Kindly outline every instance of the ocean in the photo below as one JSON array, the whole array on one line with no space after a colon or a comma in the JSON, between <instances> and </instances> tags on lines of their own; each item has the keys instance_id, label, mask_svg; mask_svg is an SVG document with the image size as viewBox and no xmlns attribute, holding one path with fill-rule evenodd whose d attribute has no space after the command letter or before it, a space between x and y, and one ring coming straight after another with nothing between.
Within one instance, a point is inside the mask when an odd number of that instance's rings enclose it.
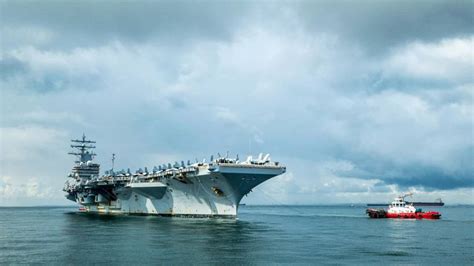
<instances>
[{"instance_id":1,"label":"ocean","mask_svg":"<svg viewBox=\"0 0 474 266\"><path fill-rule=\"evenodd\" d=\"M442 212L442 220L416 220L370 219L365 216L365 206L240 206L238 219L202 219L143 216L105 216L77 213L78 207L56 207L0 208L0 264L111 264L115 265L162 264L335 264L433 264L474 265L474 206L447 206L439 208L424 207Z\"/></svg>"}]
</instances>

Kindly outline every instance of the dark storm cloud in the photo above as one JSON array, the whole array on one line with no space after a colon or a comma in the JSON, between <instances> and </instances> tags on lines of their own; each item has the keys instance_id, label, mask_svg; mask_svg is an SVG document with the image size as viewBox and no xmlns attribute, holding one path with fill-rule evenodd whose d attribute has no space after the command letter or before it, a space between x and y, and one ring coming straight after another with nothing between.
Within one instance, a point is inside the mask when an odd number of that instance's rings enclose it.
<instances>
[{"instance_id":1,"label":"dark storm cloud","mask_svg":"<svg viewBox=\"0 0 474 266\"><path fill-rule=\"evenodd\" d=\"M369 161L370 155L363 156L359 153L358 158L352 158L354 164L359 168L349 173L343 173L362 178L372 179L377 178L382 180L383 184L395 184L404 189L411 187L421 187L427 190L441 189L446 190L462 188L470 188L474 187L474 166L472 165L473 153L474 148L470 147L465 149L457 159L457 165L451 169L446 169L446 167L433 165L428 165L421 163L413 163L413 161L406 161L406 164L402 164L391 161L384 160L383 158L373 158Z\"/></svg>"},{"instance_id":2,"label":"dark storm cloud","mask_svg":"<svg viewBox=\"0 0 474 266\"><path fill-rule=\"evenodd\" d=\"M1 1L1 12L3 27L32 26L49 29L59 34L56 45L60 44L68 46L85 46L99 42L107 42L114 38L127 41L144 41L150 38L158 38L164 40L172 40L174 45L181 45L196 38L203 39L226 39L231 37L233 32L242 19L242 15L247 9L248 5L244 3L215 1L201 1L192 3L185 1L86 1Z\"/></svg>"},{"instance_id":3,"label":"dark storm cloud","mask_svg":"<svg viewBox=\"0 0 474 266\"><path fill-rule=\"evenodd\" d=\"M366 0L362 1L300 1L299 6L295 9L300 16L308 31L335 33L348 41L355 40L355 44L359 44L368 54L385 52L394 46L417 40L429 42L439 40L437 39L471 35L474 31L473 24L473 1L443 1L439 0L429 1L373 1Z\"/></svg>"},{"instance_id":4,"label":"dark storm cloud","mask_svg":"<svg viewBox=\"0 0 474 266\"><path fill-rule=\"evenodd\" d=\"M428 167L414 166L414 167L406 169L406 171L402 172L400 176L384 179L384 184L397 184L403 188L414 187L422 187L427 190L441 189L445 190L461 188L470 188L474 187L474 175L470 172L465 171L463 172L446 173L441 169Z\"/></svg>"},{"instance_id":5,"label":"dark storm cloud","mask_svg":"<svg viewBox=\"0 0 474 266\"><path fill-rule=\"evenodd\" d=\"M28 65L21 61L16 58L9 56L4 57L6 58L0 58L0 78L3 79L11 78L20 75L24 74L29 71L28 70Z\"/></svg>"},{"instance_id":6,"label":"dark storm cloud","mask_svg":"<svg viewBox=\"0 0 474 266\"><path fill-rule=\"evenodd\" d=\"M282 25L291 24L288 17L283 16L285 9L291 10L310 34L328 33L337 35L347 42L362 47L368 54L386 52L395 46L415 40L426 41L435 41L441 38L448 38L473 34L473 5L471 1L369 1L321 1L273 2L201 1L196 2L178 1L142 1L138 2L86 1L75 2L61 1L2 1L2 23L6 26L32 26L48 28L60 34L55 45L88 45L113 39L133 41L144 41L150 38L173 41L173 45L183 45L196 39L207 39L228 40L241 25L261 22L284 21Z\"/></svg>"}]
</instances>

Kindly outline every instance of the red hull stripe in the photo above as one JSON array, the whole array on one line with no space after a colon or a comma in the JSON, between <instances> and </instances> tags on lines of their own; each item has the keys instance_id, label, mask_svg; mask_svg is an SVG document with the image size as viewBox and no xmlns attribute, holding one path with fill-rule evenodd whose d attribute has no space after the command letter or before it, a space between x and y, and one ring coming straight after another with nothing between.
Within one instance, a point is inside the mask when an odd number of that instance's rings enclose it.
<instances>
[{"instance_id":1,"label":"red hull stripe","mask_svg":"<svg viewBox=\"0 0 474 266\"><path fill-rule=\"evenodd\" d=\"M419 213L386 213L386 217L388 218L392 218L411 219L439 219L441 215L440 213L436 212L423 212Z\"/></svg>"}]
</instances>

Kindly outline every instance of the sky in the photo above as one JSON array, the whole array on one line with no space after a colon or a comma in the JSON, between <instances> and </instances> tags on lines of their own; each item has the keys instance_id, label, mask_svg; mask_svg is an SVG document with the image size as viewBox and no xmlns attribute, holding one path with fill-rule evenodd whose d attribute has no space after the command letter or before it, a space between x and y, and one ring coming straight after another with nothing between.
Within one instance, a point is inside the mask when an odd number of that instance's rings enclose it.
<instances>
[{"instance_id":1,"label":"sky","mask_svg":"<svg viewBox=\"0 0 474 266\"><path fill-rule=\"evenodd\" d=\"M207 158L218 153L244 158L247 154L270 153L272 159L287 166L287 172L260 185L242 201L248 204L322 204L388 202L396 195L411 191L417 200L443 199L448 204L474 204L474 30L472 1L101 1L0 1L0 206L31 205L67 205L62 188L75 159L69 155L69 141L83 135L97 141L97 159L103 170L110 169L112 153L116 154L115 167L136 169L177 161Z\"/></svg>"}]
</instances>

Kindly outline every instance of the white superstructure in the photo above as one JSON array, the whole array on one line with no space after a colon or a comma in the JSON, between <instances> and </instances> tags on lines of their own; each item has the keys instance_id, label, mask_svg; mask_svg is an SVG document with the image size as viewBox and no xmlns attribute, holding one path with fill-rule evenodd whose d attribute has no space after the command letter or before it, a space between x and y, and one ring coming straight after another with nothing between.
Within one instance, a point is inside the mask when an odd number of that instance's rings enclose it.
<instances>
[{"instance_id":1,"label":"white superstructure","mask_svg":"<svg viewBox=\"0 0 474 266\"><path fill-rule=\"evenodd\" d=\"M387 212L391 214L399 214L416 213L417 209L412 205L414 204L407 204L404 199L406 196L410 196L412 195L411 193L395 198L394 200L389 206Z\"/></svg>"},{"instance_id":2,"label":"white superstructure","mask_svg":"<svg viewBox=\"0 0 474 266\"><path fill-rule=\"evenodd\" d=\"M240 162L238 158L233 159L219 156L215 161L211 156L210 162L180 163L169 164L156 167L151 171L140 169L133 174L129 170L113 171L106 171L105 175L99 176L99 165L92 162L94 153L88 151L96 147L91 144L96 142L86 140L84 135L82 140L73 140L76 144L70 146L80 150L76 153L70 153L80 157L63 189L67 193L66 197L81 204L86 212L137 214L191 216L196 217L221 216L236 217L240 200L256 186L265 181L286 171L285 167L276 162L271 161L269 155L260 154L256 160L249 156L246 161Z\"/></svg>"}]
</instances>

